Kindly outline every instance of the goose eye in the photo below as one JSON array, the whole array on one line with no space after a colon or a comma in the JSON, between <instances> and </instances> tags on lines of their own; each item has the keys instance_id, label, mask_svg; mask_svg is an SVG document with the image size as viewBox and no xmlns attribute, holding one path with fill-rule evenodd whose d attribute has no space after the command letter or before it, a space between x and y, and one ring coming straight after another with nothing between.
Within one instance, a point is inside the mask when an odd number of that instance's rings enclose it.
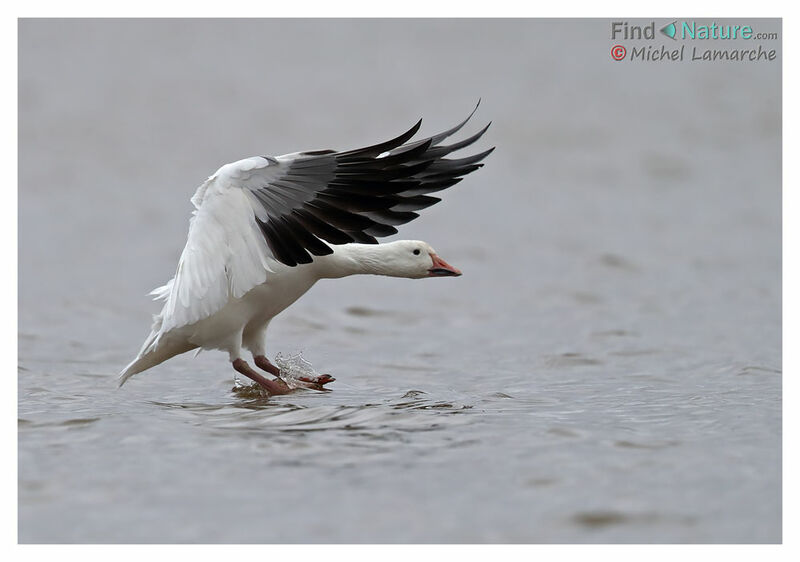
<instances>
[{"instance_id":1,"label":"goose eye","mask_svg":"<svg viewBox=\"0 0 800 562\"><path fill-rule=\"evenodd\" d=\"M413 252L414 255L418 255L420 254L420 250L418 249L414 249Z\"/></svg>"}]
</instances>

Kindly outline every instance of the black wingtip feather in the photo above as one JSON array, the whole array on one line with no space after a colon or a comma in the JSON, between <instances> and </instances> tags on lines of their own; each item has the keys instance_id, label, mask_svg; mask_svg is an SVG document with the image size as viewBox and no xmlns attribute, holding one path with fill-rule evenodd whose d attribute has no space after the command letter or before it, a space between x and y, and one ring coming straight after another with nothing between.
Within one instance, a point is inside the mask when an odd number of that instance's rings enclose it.
<instances>
[{"instance_id":1,"label":"black wingtip feather","mask_svg":"<svg viewBox=\"0 0 800 562\"><path fill-rule=\"evenodd\" d=\"M397 233L399 231L392 226L381 224L376 222L375 225L365 229L364 233L377 237L383 237L390 236Z\"/></svg>"},{"instance_id":2,"label":"black wingtip feather","mask_svg":"<svg viewBox=\"0 0 800 562\"><path fill-rule=\"evenodd\" d=\"M459 124L439 134L412 142L407 142L420 130L422 119L401 135L387 141L363 148L341 152L317 151L302 153L300 158L290 164L285 176L276 180L274 185L283 192L281 202L294 208L286 214L275 216L274 209L268 209L270 220L259 225L276 259L291 266L312 261L310 254L318 256L331 254L334 250L326 244L377 243L376 238L397 233L395 226L409 222L419 216L417 211L438 203L440 199L426 194L443 190L460 182L464 176L483 166L482 162L496 147L465 157L447 159L447 155L471 145L481 138L492 122L466 138L448 145L439 145L441 141L460 131L476 112L481 102L479 98L472 112ZM272 199L260 201L266 205Z\"/></svg>"},{"instance_id":3,"label":"black wingtip feather","mask_svg":"<svg viewBox=\"0 0 800 562\"><path fill-rule=\"evenodd\" d=\"M489 123L477 132L463 140L446 146L438 147L436 148L444 148L448 149L448 153L464 148L471 145L482 137L491 125L491 121Z\"/></svg>"},{"instance_id":4,"label":"black wingtip feather","mask_svg":"<svg viewBox=\"0 0 800 562\"><path fill-rule=\"evenodd\" d=\"M399 202L390 208L393 211L418 211L429 207L441 201L440 198L423 195L415 195L417 196L405 197L399 197Z\"/></svg>"},{"instance_id":5,"label":"black wingtip feather","mask_svg":"<svg viewBox=\"0 0 800 562\"><path fill-rule=\"evenodd\" d=\"M276 220L262 221L256 217L256 221L261 229L274 256L283 263L292 267L302 263L311 263L312 259L308 253L304 250L280 220Z\"/></svg>"},{"instance_id":6,"label":"black wingtip feather","mask_svg":"<svg viewBox=\"0 0 800 562\"><path fill-rule=\"evenodd\" d=\"M318 198L312 201L305 203L304 208L309 212L320 220L326 222L339 229L347 232L352 231L360 231L372 225L372 221L360 214L345 211L327 203Z\"/></svg>"},{"instance_id":7,"label":"black wingtip feather","mask_svg":"<svg viewBox=\"0 0 800 562\"><path fill-rule=\"evenodd\" d=\"M295 213L291 215L280 217L283 221L304 248L316 256L323 256L333 253L333 249L316 237L304 227L298 219Z\"/></svg>"},{"instance_id":8,"label":"black wingtip feather","mask_svg":"<svg viewBox=\"0 0 800 562\"><path fill-rule=\"evenodd\" d=\"M404 133L396 137L385 142L363 148L347 151L340 153L341 156L375 157L383 153L401 145L414 136L419 129L422 123L422 118L417 123Z\"/></svg>"},{"instance_id":9,"label":"black wingtip feather","mask_svg":"<svg viewBox=\"0 0 800 562\"><path fill-rule=\"evenodd\" d=\"M418 217L419 213L404 211L399 211L386 210L382 211L371 211L364 214L378 224L396 226L404 224Z\"/></svg>"},{"instance_id":10,"label":"black wingtip feather","mask_svg":"<svg viewBox=\"0 0 800 562\"><path fill-rule=\"evenodd\" d=\"M354 242L354 239L347 233L321 220L305 209L296 209L294 212L298 221L302 224L314 235L332 244L344 244Z\"/></svg>"},{"instance_id":11,"label":"black wingtip feather","mask_svg":"<svg viewBox=\"0 0 800 562\"><path fill-rule=\"evenodd\" d=\"M377 239L365 230L366 231L360 232L353 232L349 233L354 237L356 243L371 244L378 244Z\"/></svg>"}]
</instances>

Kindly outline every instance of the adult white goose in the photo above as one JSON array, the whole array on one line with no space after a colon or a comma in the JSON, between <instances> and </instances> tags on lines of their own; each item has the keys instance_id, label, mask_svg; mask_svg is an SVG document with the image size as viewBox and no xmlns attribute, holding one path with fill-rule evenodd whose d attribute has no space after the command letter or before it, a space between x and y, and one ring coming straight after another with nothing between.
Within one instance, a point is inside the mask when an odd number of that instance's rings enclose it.
<instances>
[{"instance_id":1,"label":"adult white goose","mask_svg":"<svg viewBox=\"0 0 800 562\"><path fill-rule=\"evenodd\" d=\"M260 384L269 394L283 394L290 390L280 378L280 370L266 358L265 339L268 323L320 280L364 273L409 278L457 276L462 273L444 261L427 242L404 240L378 245L376 238L396 234L396 226L418 217L416 212L441 200L426 194L448 188L479 167L493 148L465 158L449 159L444 157L479 140L489 125L464 140L448 145L439 144L462 128L475 111L462 122L443 133L409 143L421 125L421 120L405 133L389 141L364 148L345 151L325 150L293 153L277 157L255 156L222 166L199 187L191 200L194 205L187 241L173 279L150 294L165 303L137 357L120 374L120 386L131 377L174 356L197 348L227 351L234 369ZM279 378L270 380L251 367L243 357L243 348L249 350L257 367ZM335 380L327 374L305 382L316 388Z\"/></svg>"}]
</instances>

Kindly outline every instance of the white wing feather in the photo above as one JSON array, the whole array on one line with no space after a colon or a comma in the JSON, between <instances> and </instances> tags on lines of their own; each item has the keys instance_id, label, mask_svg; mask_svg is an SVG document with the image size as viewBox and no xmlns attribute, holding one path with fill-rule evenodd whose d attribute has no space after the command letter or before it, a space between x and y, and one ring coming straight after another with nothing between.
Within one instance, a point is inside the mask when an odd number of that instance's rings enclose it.
<instances>
[{"instance_id":1,"label":"white wing feather","mask_svg":"<svg viewBox=\"0 0 800 562\"><path fill-rule=\"evenodd\" d=\"M239 299L256 286L265 282L267 276L278 262L274 259L254 218L261 209L251 203L250 185L265 185L274 174L269 168L269 161L259 156L223 166L200 187L191 199L196 208L191 219L187 242L180 258L175 277L164 286L153 291L156 298L165 298L166 302L161 314L160 335L183 326L190 325L219 311L231 298Z\"/></svg>"}]
</instances>

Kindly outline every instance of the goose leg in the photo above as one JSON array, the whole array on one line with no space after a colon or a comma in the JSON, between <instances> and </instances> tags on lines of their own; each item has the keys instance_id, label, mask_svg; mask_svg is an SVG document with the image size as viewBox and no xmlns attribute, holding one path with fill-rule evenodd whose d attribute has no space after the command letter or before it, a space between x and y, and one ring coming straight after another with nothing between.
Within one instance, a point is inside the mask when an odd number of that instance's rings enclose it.
<instances>
[{"instance_id":1,"label":"goose leg","mask_svg":"<svg viewBox=\"0 0 800 562\"><path fill-rule=\"evenodd\" d=\"M316 377L301 377L299 380L308 384L308 388L312 388L318 390L323 390L323 385L336 381L335 378L328 374L324 374ZM257 366L277 377L280 377L280 369L269 361L267 357L263 355L257 355L253 357Z\"/></svg>"},{"instance_id":2,"label":"goose leg","mask_svg":"<svg viewBox=\"0 0 800 562\"><path fill-rule=\"evenodd\" d=\"M281 380L270 380L261 375L250 367L244 359L238 358L231 362L235 370L245 376L256 382L270 394L272 395L285 394L289 393L291 389Z\"/></svg>"},{"instance_id":3,"label":"goose leg","mask_svg":"<svg viewBox=\"0 0 800 562\"><path fill-rule=\"evenodd\" d=\"M267 357L263 355L257 355L253 357L257 366L263 370L268 372L276 377L280 377L280 369L269 361Z\"/></svg>"}]
</instances>

